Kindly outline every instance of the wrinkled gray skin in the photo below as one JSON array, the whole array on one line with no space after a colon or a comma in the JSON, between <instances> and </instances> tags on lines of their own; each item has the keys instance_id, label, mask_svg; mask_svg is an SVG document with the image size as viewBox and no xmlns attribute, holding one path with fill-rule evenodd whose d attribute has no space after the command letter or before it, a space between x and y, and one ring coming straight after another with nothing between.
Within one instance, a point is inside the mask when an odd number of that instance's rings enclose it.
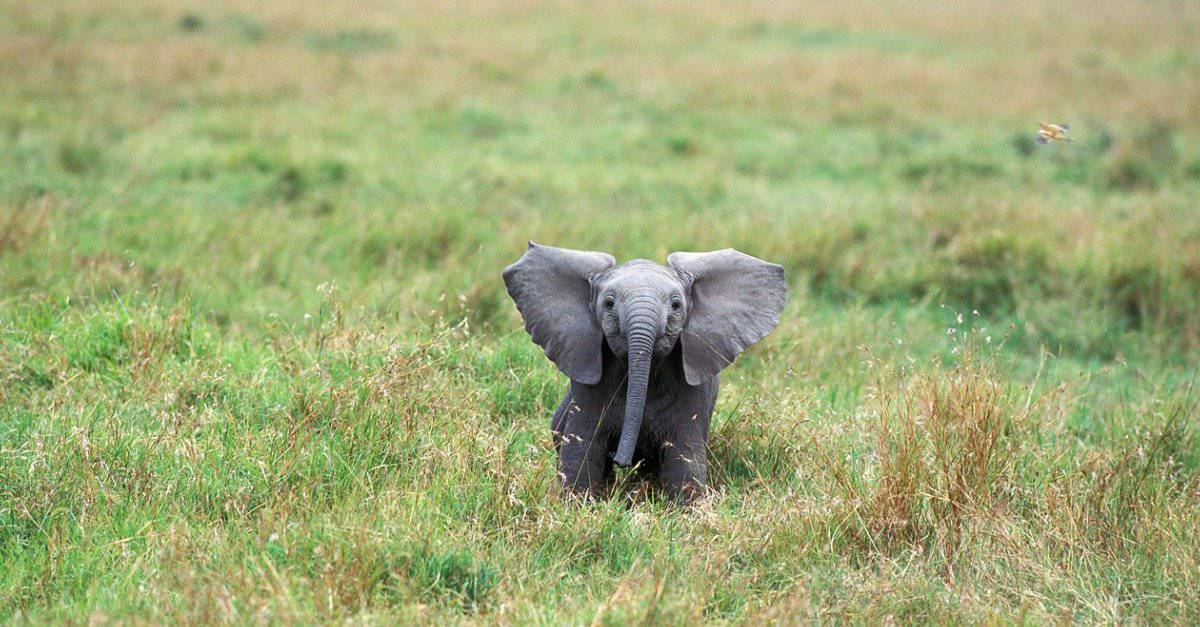
<instances>
[{"instance_id":1,"label":"wrinkled gray skin","mask_svg":"<svg viewBox=\"0 0 1200 627\"><path fill-rule=\"evenodd\" d=\"M633 260L617 267L611 255L530 244L527 252L502 275L533 340L571 381L570 389L553 416L551 427L559 459L559 476L568 493L591 496L603 494L612 482L614 464L625 467L633 465L644 475L658 478L667 493L681 502L691 502L706 491L706 444L719 382L718 373L742 351L775 328L785 301L786 287L782 268L731 249L702 253L672 253L666 266L646 260Z\"/></svg>"}]
</instances>

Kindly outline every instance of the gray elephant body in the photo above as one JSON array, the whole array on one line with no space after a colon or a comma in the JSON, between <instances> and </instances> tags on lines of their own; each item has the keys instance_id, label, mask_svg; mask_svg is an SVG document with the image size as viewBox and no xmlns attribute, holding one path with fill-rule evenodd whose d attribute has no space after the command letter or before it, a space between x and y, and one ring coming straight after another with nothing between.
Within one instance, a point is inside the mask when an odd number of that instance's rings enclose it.
<instances>
[{"instance_id":1,"label":"gray elephant body","mask_svg":"<svg viewBox=\"0 0 1200 627\"><path fill-rule=\"evenodd\" d=\"M504 270L505 281L533 339L571 380L571 387L553 417L551 427L559 459L559 476L566 491L593 496L607 489L613 475L612 465L636 465L640 473L661 479L662 487L673 497L687 503L703 493L707 477L706 449L709 427L719 384L719 372L746 348L766 335L778 322L787 291L781 267L729 249L707 253L673 253L665 266L639 259L617 266L610 255L531 244L524 257Z\"/></svg>"},{"instance_id":2,"label":"gray elephant body","mask_svg":"<svg viewBox=\"0 0 1200 627\"><path fill-rule=\"evenodd\" d=\"M680 351L675 348L651 368L641 424L631 461L642 475L660 478L664 491L683 501L689 501L702 493L707 477L706 449L710 422L717 395L719 376L708 377L698 385L688 385L684 379ZM605 356L601 381L594 386L572 380L566 396L552 418L551 431L559 458L559 476L565 488L574 493L597 494L606 490L613 476L613 459L617 452L626 410L628 367L610 351Z\"/></svg>"}]
</instances>

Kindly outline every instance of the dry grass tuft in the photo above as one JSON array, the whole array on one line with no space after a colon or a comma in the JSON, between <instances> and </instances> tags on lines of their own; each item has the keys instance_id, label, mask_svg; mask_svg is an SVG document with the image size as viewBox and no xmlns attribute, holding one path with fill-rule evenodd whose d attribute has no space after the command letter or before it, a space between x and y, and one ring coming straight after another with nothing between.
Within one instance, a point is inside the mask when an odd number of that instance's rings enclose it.
<instances>
[{"instance_id":1,"label":"dry grass tuft","mask_svg":"<svg viewBox=\"0 0 1200 627\"><path fill-rule=\"evenodd\" d=\"M874 550L914 549L924 552L934 551L949 561L953 559L964 537L980 520L1003 513L1015 488L1013 480L1030 420L1030 407L1021 408L993 372L970 359L952 369L913 374L906 380L894 380L890 374L876 387L869 415L873 417L875 444L865 474L853 473L844 461L826 464L848 507L843 515L857 543Z\"/></svg>"}]
</instances>

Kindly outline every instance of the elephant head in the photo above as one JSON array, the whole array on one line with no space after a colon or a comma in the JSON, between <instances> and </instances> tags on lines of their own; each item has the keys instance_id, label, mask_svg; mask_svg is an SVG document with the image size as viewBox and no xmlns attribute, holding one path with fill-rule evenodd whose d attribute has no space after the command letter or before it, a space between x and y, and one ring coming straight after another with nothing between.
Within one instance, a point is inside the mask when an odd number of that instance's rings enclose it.
<instances>
[{"instance_id":1,"label":"elephant head","mask_svg":"<svg viewBox=\"0 0 1200 627\"><path fill-rule=\"evenodd\" d=\"M627 360L628 371L625 419L614 461L623 467L630 464L641 426L651 366L681 344L683 373L687 384L697 385L716 375L740 353L776 327L787 293L782 267L730 249L704 253L671 253L666 266L645 260L633 260L617 267L611 255L530 244L526 254L503 271L504 280L531 336L563 373L578 383L593 385L601 382L604 344L617 358Z\"/></svg>"}]
</instances>

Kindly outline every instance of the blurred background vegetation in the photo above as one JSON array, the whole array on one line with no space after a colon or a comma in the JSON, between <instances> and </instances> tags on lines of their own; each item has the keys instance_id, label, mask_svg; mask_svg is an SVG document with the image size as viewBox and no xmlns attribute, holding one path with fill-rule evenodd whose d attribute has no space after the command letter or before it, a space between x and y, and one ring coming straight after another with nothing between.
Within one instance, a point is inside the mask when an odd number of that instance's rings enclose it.
<instances>
[{"instance_id":1,"label":"blurred background vegetation","mask_svg":"<svg viewBox=\"0 0 1200 627\"><path fill-rule=\"evenodd\" d=\"M951 2L720 3L410 2L0 0L0 564L0 614L20 621L105 619L234 620L733 621L804 618L1195 620L1198 496L1194 384L1200 328L1200 5L1190 2ZM663 261L667 252L731 247L784 265L792 292L781 328L728 373L711 453L720 494L700 512L682 513L637 493L583 508L556 499L546 422L565 384L523 333L498 276L529 241ZM1071 143L1034 144L1037 121L1070 124Z\"/></svg>"}]
</instances>

